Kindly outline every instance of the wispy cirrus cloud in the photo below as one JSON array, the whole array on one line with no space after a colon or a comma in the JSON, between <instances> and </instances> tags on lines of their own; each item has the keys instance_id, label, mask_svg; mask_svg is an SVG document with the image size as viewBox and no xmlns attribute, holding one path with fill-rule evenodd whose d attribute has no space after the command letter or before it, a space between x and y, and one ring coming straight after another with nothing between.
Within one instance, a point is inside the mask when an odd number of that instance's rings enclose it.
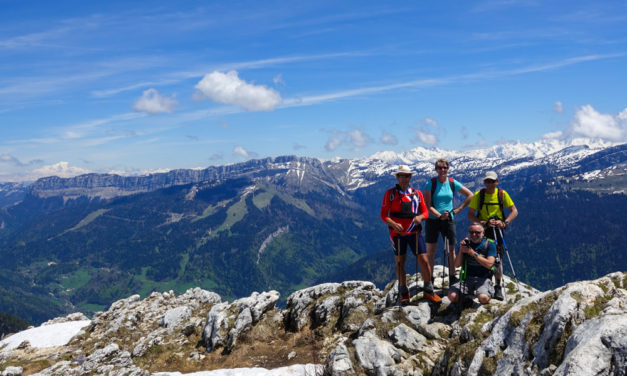
<instances>
[{"instance_id":1,"label":"wispy cirrus cloud","mask_svg":"<svg viewBox=\"0 0 627 376\"><path fill-rule=\"evenodd\" d=\"M505 77L516 76L552 70L572 65L594 61L622 57L627 55L627 51L622 53L587 55L569 58L551 62L538 64L532 64L517 68L485 71L458 75L412 80L385 85L365 87L328 93L319 95L291 98L286 98L279 107L290 107L307 106L326 102L341 99L385 92L395 90L411 88L424 88L466 82L474 82L482 80L491 80Z\"/></svg>"},{"instance_id":2,"label":"wispy cirrus cloud","mask_svg":"<svg viewBox=\"0 0 627 376\"><path fill-rule=\"evenodd\" d=\"M159 79L133 83L124 86L105 89L94 90L90 93L95 97L101 98L113 96L125 92L150 87L157 87L178 84L186 80L204 77L209 72L219 71L220 72L252 70L285 65L304 62L371 55L371 52L361 51L349 51L336 53L304 55L285 56L272 58L215 64L205 66L201 66L188 70L183 70L166 73L161 75ZM282 84L282 75L278 75L273 78L274 84Z\"/></svg>"}]
</instances>

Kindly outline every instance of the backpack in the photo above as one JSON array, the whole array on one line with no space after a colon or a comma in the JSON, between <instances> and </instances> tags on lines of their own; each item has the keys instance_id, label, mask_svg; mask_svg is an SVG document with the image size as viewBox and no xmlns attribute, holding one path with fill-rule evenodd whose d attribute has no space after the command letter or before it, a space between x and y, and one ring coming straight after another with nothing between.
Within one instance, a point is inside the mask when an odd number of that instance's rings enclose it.
<instances>
[{"instance_id":1,"label":"backpack","mask_svg":"<svg viewBox=\"0 0 627 376\"><path fill-rule=\"evenodd\" d=\"M495 242L491 239L483 237L479 247L474 251L482 250L487 253L489 246L489 242ZM462 281L467 278L467 259L468 258L464 257L464 261L462 267L460 271L460 280ZM497 256L495 262L489 270L489 279L496 273L496 266L497 264L496 260L498 258L498 253Z\"/></svg>"},{"instance_id":2,"label":"backpack","mask_svg":"<svg viewBox=\"0 0 627 376\"><path fill-rule=\"evenodd\" d=\"M413 198L412 196L418 195L417 191L411 187L411 193L407 194L400 194L400 187L397 185L390 194L389 199L390 203L394 201L397 197L401 204L401 212L391 212L390 215L397 218L413 218L418 215L412 212L412 208ZM401 197L409 197L410 202L403 202ZM395 194L396 191L399 194Z\"/></svg>"},{"instance_id":3,"label":"backpack","mask_svg":"<svg viewBox=\"0 0 627 376\"><path fill-rule=\"evenodd\" d=\"M431 205L429 206L433 207L434 197L435 192L437 185L437 177L436 179L435 177L431 179L432 186L431 187ZM454 195L455 191L455 188L454 179L450 177L448 177L450 188Z\"/></svg>"},{"instance_id":4,"label":"backpack","mask_svg":"<svg viewBox=\"0 0 627 376\"><path fill-rule=\"evenodd\" d=\"M482 188L479 193L479 205L477 210L475 214L478 218L481 210L484 205L494 205L493 203L485 204L485 193L486 189ZM500 209L500 215L499 219L502 220L504 219L503 202L503 190L499 188L497 192L499 211Z\"/></svg>"}]
</instances>

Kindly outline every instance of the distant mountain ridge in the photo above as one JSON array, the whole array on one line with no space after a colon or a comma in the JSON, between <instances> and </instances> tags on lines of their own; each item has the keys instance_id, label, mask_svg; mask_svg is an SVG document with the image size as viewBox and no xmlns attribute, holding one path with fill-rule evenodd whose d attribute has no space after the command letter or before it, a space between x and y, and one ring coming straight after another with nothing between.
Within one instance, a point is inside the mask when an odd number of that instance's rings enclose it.
<instances>
[{"instance_id":1,"label":"distant mountain ridge","mask_svg":"<svg viewBox=\"0 0 627 376\"><path fill-rule=\"evenodd\" d=\"M571 169L580 161L603 150L618 147L618 152L625 152L623 147L600 140L578 138L567 141L557 140L543 140L528 144L517 142L461 152L432 148L417 147L408 151L399 153L388 151L376 153L366 158L321 161L315 158L288 156L252 160L236 164L210 167L203 169L179 169L142 176L128 176L92 173L69 178L62 178L54 176L42 178L30 185L15 183L0 183L0 206L5 207L13 204L29 192L41 198L62 196L68 199L85 197L108 199L120 196L152 191L178 185L191 184L210 181L217 182L232 178L245 176L253 178L272 177L283 174L283 183L303 189L315 189L315 184L320 183L339 191L352 191L373 184L382 176L392 171L398 163L410 165L420 173L430 174L435 159L444 157L454 162L455 173L475 178L487 169L498 169L504 177L530 165L551 165L558 170Z\"/></svg>"}]
</instances>

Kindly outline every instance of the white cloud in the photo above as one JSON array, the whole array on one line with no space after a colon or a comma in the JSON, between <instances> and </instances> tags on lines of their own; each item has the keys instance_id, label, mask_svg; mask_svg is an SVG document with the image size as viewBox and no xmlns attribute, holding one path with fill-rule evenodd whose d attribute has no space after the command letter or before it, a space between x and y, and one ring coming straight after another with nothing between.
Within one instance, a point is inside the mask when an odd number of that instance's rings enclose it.
<instances>
[{"instance_id":1,"label":"white cloud","mask_svg":"<svg viewBox=\"0 0 627 376\"><path fill-rule=\"evenodd\" d=\"M426 124L431 126L437 130L438 128L438 124L437 120L427 117L424 120L424 121Z\"/></svg>"},{"instance_id":2,"label":"white cloud","mask_svg":"<svg viewBox=\"0 0 627 376\"><path fill-rule=\"evenodd\" d=\"M246 158L253 158L257 156L257 153L245 150L242 146L236 146L233 150L233 155L236 156L240 156Z\"/></svg>"},{"instance_id":3,"label":"white cloud","mask_svg":"<svg viewBox=\"0 0 627 376\"><path fill-rule=\"evenodd\" d=\"M563 103L560 101L556 101L554 104L553 111L558 113L562 113L564 112Z\"/></svg>"},{"instance_id":4,"label":"white cloud","mask_svg":"<svg viewBox=\"0 0 627 376\"><path fill-rule=\"evenodd\" d=\"M383 144L390 145L396 145L399 143L398 142L397 138L393 135L385 131L383 131L380 140Z\"/></svg>"},{"instance_id":5,"label":"white cloud","mask_svg":"<svg viewBox=\"0 0 627 376\"><path fill-rule=\"evenodd\" d=\"M280 94L274 90L262 85L254 85L246 82L240 79L236 71L230 71L226 73L216 71L206 75L195 87L201 95L200 98L205 97L217 102L234 105L250 111L270 111L275 109L282 101Z\"/></svg>"},{"instance_id":6,"label":"white cloud","mask_svg":"<svg viewBox=\"0 0 627 376\"><path fill-rule=\"evenodd\" d=\"M571 123L573 132L587 137L603 138L612 141L624 141L627 137L627 108L616 116L608 114L602 114L597 111L590 105L584 105L576 111L575 118Z\"/></svg>"},{"instance_id":7,"label":"white cloud","mask_svg":"<svg viewBox=\"0 0 627 376\"><path fill-rule=\"evenodd\" d=\"M419 130L416 131L418 141L429 146L434 146L438 144L438 139L436 135L431 133Z\"/></svg>"},{"instance_id":8,"label":"white cloud","mask_svg":"<svg viewBox=\"0 0 627 376\"><path fill-rule=\"evenodd\" d=\"M342 145L343 141L341 137L335 136L331 136L325 145L325 149L328 151L333 151L335 150Z\"/></svg>"},{"instance_id":9,"label":"white cloud","mask_svg":"<svg viewBox=\"0 0 627 376\"><path fill-rule=\"evenodd\" d=\"M33 170L32 174L38 177L56 176L64 178L73 177L79 175L90 173L90 171L82 168L71 166L70 167L69 162L62 161L55 164L51 165L44 166L38 169Z\"/></svg>"},{"instance_id":10,"label":"white cloud","mask_svg":"<svg viewBox=\"0 0 627 376\"><path fill-rule=\"evenodd\" d=\"M428 146L436 146L439 142L438 134L442 135L446 130L440 129L438 121L429 117L425 117L418 125L415 130L417 136L411 142L419 142Z\"/></svg>"},{"instance_id":11,"label":"white cloud","mask_svg":"<svg viewBox=\"0 0 627 376\"><path fill-rule=\"evenodd\" d=\"M177 105L179 101L160 95L156 89L151 88L144 91L141 97L135 102L133 107L135 111L140 112L145 112L149 114L155 114L165 112L171 113Z\"/></svg>"},{"instance_id":12,"label":"white cloud","mask_svg":"<svg viewBox=\"0 0 627 376\"><path fill-rule=\"evenodd\" d=\"M233 154L236 155L242 156L244 157L248 157L248 153L244 148L240 146L236 146L233 150Z\"/></svg>"},{"instance_id":13,"label":"white cloud","mask_svg":"<svg viewBox=\"0 0 627 376\"><path fill-rule=\"evenodd\" d=\"M547 133L542 136L543 139L557 139L562 138L562 137L564 134L564 132L560 131L554 131L556 132L551 132Z\"/></svg>"},{"instance_id":14,"label":"white cloud","mask_svg":"<svg viewBox=\"0 0 627 376\"><path fill-rule=\"evenodd\" d=\"M365 146L373 141L371 137L366 133L360 129L355 128L347 131L335 130L330 131L335 135L329 138L324 148L328 151L333 151L342 146L345 145L349 147L353 150L357 150Z\"/></svg>"},{"instance_id":15,"label":"white cloud","mask_svg":"<svg viewBox=\"0 0 627 376\"><path fill-rule=\"evenodd\" d=\"M361 148L365 146L369 143L373 141L372 140L366 133L359 129L354 129L348 132L349 141L350 145L356 148Z\"/></svg>"}]
</instances>

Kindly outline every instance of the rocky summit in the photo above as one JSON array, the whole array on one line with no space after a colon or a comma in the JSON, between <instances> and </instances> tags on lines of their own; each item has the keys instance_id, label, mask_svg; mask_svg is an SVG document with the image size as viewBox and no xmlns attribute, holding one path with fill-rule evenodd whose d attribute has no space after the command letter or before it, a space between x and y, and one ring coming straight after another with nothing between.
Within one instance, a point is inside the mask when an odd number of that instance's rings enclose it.
<instances>
[{"instance_id":1,"label":"rocky summit","mask_svg":"<svg viewBox=\"0 0 627 376\"><path fill-rule=\"evenodd\" d=\"M84 321L85 325L71 340L60 346L34 346L26 340L10 347L7 335L0 344L0 375L133 375L137 376L181 374L222 369L271 369L302 364L301 372L280 374L364 375L625 375L627 364L627 273L615 272L597 280L575 282L551 291L540 292L522 283L505 278L506 299L502 302L493 300L485 306L467 298L464 304L451 303L445 297L439 305L422 298L423 281L418 275L408 276L413 301L407 306L397 306L397 284L391 281L382 292L371 282L355 281L321 284L297 291L290 295L284 308L276 307L280 294L275 291L257 293L228 303L215 293L196 288L177 296L172 292L154 292L143 300L137 295L115 302L107 311L96 313L90 321L79 313L42 324L43 328L69 321ZM436 266L436 291L444 296L448 287L448 279L441 267Z\"/></svg>"}]
</instances>

